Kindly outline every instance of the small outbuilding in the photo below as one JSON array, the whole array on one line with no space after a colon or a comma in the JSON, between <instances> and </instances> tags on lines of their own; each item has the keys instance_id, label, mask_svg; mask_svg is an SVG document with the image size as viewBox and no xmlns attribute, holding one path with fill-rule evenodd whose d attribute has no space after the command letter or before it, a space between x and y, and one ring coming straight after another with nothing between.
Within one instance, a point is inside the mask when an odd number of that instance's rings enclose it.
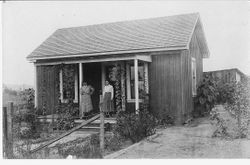
<instances>
[{"instance_id":1,"label":"small outbuilding","mask_svg":"<svg viewBox=\"0 0 250 165\"><path fill-rule=\"evenodd\" d=\"M34 63L35 69L35 104L37 108L46 110L46 115L57 113L57 107L59 103L63 104L67 102L67 91L65 83L71 83L71 89L73 89L73 94L75 107L79 106L81 96L79 90L83 81L86 81L94 87L95 91L92 96L94 111L99 112L99 108L100 94L104 87L105 80L109 80L114 87L115 85L114 107L124 111L136 112L143 101L141 95L142 92L146 93L149 97L150 110L157 115L164 113L174 117L176 123L182 123L190 116L193 109L193 98L196 94L197 86L202 79L203 69L203 58L209 58L209 52L200 17L198 13L186 14L138 20L109 23L78 27L64 28L57 30L27 57L29 61ZM118 69L120 72L119 76L111 77L112 73ZM65 70L72 70L70 73Z\"/></svg>"},{"instance_id":2,"label":"small outbuilding","mask_svg":"<svg viewBox=\"0 0 250 165\"><path fill-rule=\"evenodd\" d=\"M232 68L230 69L226 69L211 71L205 72L203 73L208 74L212 76L213 78L222 83L240 82L244 81L246 79L246 75L238 69L236 68Z\"/></svg>"}]
</instances>

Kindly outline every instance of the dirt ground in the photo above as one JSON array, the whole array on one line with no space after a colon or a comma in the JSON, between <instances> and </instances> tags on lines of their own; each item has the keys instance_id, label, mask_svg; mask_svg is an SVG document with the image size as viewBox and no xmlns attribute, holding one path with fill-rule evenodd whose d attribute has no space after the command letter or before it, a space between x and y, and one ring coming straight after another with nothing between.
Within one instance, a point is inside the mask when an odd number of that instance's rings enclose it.
<instances>
[{"instance_id":1,"label":"dirt ground","mask_svg":"<svg viewBox=\"0 0 250 165\"><path fill-rule=\"evenodd\" d=\"M157 135L152 139L147 139L140 142L136 145L125 152L113 158L123 159L126 158L132 159L137 158L250 158L250 139L236 139L232 140L217 138L211 138L214 128L210 123L209 118L203 118L198 121L198 124L187 126L183 126L177 127L177 126L159 130L157 131Z\"/></svg>"}]
</instances>

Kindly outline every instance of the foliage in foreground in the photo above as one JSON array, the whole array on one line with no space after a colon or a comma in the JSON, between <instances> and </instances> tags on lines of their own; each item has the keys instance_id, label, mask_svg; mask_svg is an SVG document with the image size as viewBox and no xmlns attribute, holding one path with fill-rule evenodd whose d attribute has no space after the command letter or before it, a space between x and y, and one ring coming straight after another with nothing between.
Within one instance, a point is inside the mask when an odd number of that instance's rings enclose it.
<instances>
[{"instance_id":1,"label":"foliage in foreground","mask_svg":"<svg viewBox=\"0 0 250 165\"><path fill-rule=\"evenodd\" d=\"M212 137L229 137L228 128L228 126L227 126L225 121L220 115L217 108L215 108L211 110L210 115L210 120L212 121L212 125L214 125L216 129L215 130L213 133Z\"/></svg>"},{"instance_id":2,"label":"foliage in foreground","mask_svg":"<svg viewBox=\"0 0 250 165\"><path fill-rule=\"evenodd\" d=\"M140 111L139 114L132 113L128 113L122 112L117 116L117 123L115 128L115 132L122 137L126 139L130 139L133 143L137 142L148 136L155 134L156 131L157 121L155 117L147 111Z\"/></svg>"},{"instance_id":3,"label":"foliage in foreground","mask_svg":"<svg viewBox=\"0 0 250 165\"><path fill-rule=\"evenodd\" d=\"M198 116L202 116L205 114L209 114L209 113L214 107L217 102L217 97L219 93L218 94L217 86L216 82L211 75L207 74L205 74L202 81L199 85L197 89L197 94L194 100L194 114L192 114L196 117Z\"/></svg>"},{"instance_id":4,"label":"foliage in foreground","mask_svg":"<svg viewBox=\"0 0 250 165\"><path fill-rule=\"evenodd\" d=\"M14 133L17 138L22 139L38 138L39 137L37 128L36 111L34 107L34 89L29 88L24 90L19 93L19 97L20 97L22 102L24 102L24 107L22 104L22 109L17 112L14 113L13 122L14 120L15 129ZM27 125L24 127L22 127L21 124L24 123Z\"/></svg>"},{"instance_id":5,"label":"foliage in foreground","mask_svg":"<svg viewBox=\"0 0 250 165\"><path fill-rule=\"evenodd\" d=\"M88 158L102 158L102 155L100 151L100 141L99 134L94 134L87 138L83 141L76 142L78 141L68 143L71 145L67 146L67 144L62 145L60 144L57 146L59 154L60 155L65 158L69 156L70 155L79 159ZM105 150L108 152L113 152L121 149L122 145L123 145L124 139L119 136L116 134L105 135Z\"/></svg>"},{"instance_id":6,"label":"foliage in foreground","mask_svg":"<svg viewBox=\"0 0 250 165\"><path fill-rule=\"evenodd\" d=\"M214 108L210 113L212 122L213 121L215 121L217 130L213 133L215 137L221 136L222 137L245 138L247 135L249 130L250 118L250 86L249 82L245 81L246 82L231 83L231 85L227 85L228 89L228 91L224 96L220 97L225 102L223 106L230 116L230 117L231 118L226 120L230 120L230 124L226 124L228 123L223 119L223 116L220 116L218 108ZM234 135L230 134L228 130L230 130L234 130L232 133L237 135ZM232 129L232 127L235 127L235 129ZM229 99L224 99L227 98ZM236 124L231 124L234 123Z\"/></svg>"},{"instance_id":7,"label":"foliage in foreground","mask_svg":"<svg viewBox=\"0 0 250 165\"><path fill-rule=\"evenodd\" d=\"M238 136L239 138L243 138L247 136L248 131L248 127L250 123L250 84L247 82L240 82L236 84L233 95L232 96L231 101L226 104L225 108L237 122L238 132Z\"/></svg>"},{"instance_id":8,"label":"foliage in foreground","mask_svg":"<svg viewBox=\"0 0 250 165\"><path fill-rule=\"evenodd\" d=\"M98 134L94 134L89 137L90 138L85 139L85 141L80 143L73 143L69 146L66 145L68 144L62 145L60 144L56 147L58 147L58 154L63 156L65 158L69 155L76 156L76 158L102 158L102 156L100 150L100 143L99 136Z\"/></svg>"}]
</instances>

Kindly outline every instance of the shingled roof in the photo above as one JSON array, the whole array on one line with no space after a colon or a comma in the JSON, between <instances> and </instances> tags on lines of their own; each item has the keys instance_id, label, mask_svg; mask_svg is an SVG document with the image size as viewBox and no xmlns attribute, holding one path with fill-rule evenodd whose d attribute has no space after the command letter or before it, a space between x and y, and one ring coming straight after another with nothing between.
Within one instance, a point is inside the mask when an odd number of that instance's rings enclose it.
<instances>
[{"instance_id":1,"label":"shingled roof","mask_svg":"<svg viewBox=\"0 0 250 165\"><path fill-rule=\"evenodd\" d=\"M30 60L43 59L58 58L71 57L88 56L110 54L116 54L140 52L147 52L161 50L169 50L188 49L191 38L195 28L199 23L200 32L199 36L201 44L200 44L203 51L203 57L208 57L209 54L205 38L198 13L191 13L193 14L188 14L155 18L109 23L85 26L68 28L58 29L26 58Z\"/></svg>"}]
</instances>

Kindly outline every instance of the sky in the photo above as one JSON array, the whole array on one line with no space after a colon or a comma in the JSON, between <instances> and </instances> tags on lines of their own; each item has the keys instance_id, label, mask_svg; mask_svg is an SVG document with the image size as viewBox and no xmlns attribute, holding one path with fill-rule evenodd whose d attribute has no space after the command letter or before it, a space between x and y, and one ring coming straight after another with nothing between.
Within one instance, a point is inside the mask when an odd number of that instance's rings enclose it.
<instances>
[{"instance_id":1,"label":"sky","mask_svg":"<svg viewBox=\"0 0 250 165\"><path fill-rule=\"evenodd\" d=\"M84 2L76 1L72 2L66 1L56 1L50 2L46 1L12 2L8 2L2 3L2 36L3 40L2 73L3 74L2 81L6 84L24 84L33 85L34 81L34 65L26 60L26 57L58 28L80 26L110 22L157 17L188 13L199 12L203 26L210 53L210 58L204 60L203 66L205 71L233 68L238 68L246 74L250 75L250 64L249 37L250 39L249 24L250 12L249 3L245 1L236 2L232 1L200 1L138 1L134 2L128 1L123 2L105 1L95 2L88 1Z\"/></svg>"}]
</instances>

